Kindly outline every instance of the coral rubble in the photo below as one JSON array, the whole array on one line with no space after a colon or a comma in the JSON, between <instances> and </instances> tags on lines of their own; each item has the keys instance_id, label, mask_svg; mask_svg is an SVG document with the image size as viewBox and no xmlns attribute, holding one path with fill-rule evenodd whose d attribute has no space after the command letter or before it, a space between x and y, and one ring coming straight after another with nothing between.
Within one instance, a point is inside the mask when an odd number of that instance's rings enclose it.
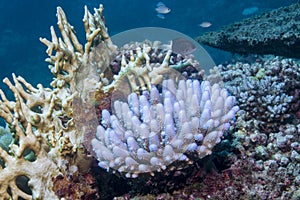
<instances>
[{"instance_id":1,"label":"coral rubble","mask_svg":"<svg viewBox=\"0 0 300 200\"><path fill-rule=\"evenodd\" d=\"M235 53L246 54L274 54L280 56L284 56L292 58L300 58L300 43L299 45L300 37L300 3L296 3L290 6L284 7L250 18L225 26L222 30L214 32L208 32L198 37L197 42Z\"/></svg>"}]
</instances>

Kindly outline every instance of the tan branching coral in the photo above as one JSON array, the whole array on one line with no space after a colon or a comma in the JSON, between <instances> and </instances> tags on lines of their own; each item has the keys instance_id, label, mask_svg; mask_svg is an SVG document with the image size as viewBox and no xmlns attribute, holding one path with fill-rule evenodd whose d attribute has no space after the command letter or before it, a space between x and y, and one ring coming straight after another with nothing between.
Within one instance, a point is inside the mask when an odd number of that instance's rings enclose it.
<instances>
[{"instance_id":1,"label":"tan branching coral","mask_svg":"<svg viewBox=\"0 0 300 200\"><path fill-rule=\"evenodd\" d=\"M4 118L8 124L12 132L16 142L9 146L9 151L6 151L2 148L0 148L0 157L3 162L3 168L0 169L0 199L10 199L9 191L11 191L11 198L16 199L20 198L27 199L31 199L33 195L36 199L40 199L45 196L55 199L55 196L51 189L52 185L51 179L48 177L53 177L59 174L58 166L55 160L50 158L48 141L46 137L52 134L55 129L54 124L49 120L53 120L54 113L53 106L55 99L54 94L48 89L44 89L40 84L38 89L34 88L21 77L16 77L13 73L14 86L8 79L4 79L4 81L12 91L15 97L15 102L8 100L2 91L0 91L2 101L0 101L0 116ZM32 191L32 196L21 190L17 185L17 178L23 176L29 179L28 185ZM34 159L30 160L25 159L25 154L29 149L34 155ZM25 91L21 84L25 85L27 91Z\"/></svg>"},{"instance_id":2,"label":"tan branching coral","mask_svg":"<svg viewBox=\"0 0 300 200\"><path fill-rule=\"evenodd\" d=\"M116 57L120 57L118 63L121 67L116 75L113 76L113 81L100 89L106 93L121 86L122 85L127 84L130 89L129 93L133 91L139 93L139 91L143 91L147 90L150 91L152 86L155 85L161 84L163 80L168 78L172 79L177 82L178 80L184 78L177 70L183 69L187 66L192 66L195 68L199 68L199 63L195 59L191 58L183 60L170 62L172 59L175 60L177 59L173 57L177 54L172 54L172 50L163 48L158 41L152 42L147 40L141 43L137 42L131 44L127 44L121 47L120 51Z\"/></svg>"},{"instance_id":3,"label":"tan branching coral","mask_svg":"<svg viewBox=\"0 0 300 200\"><path fill-rule=\"evenodd\" d=\"M102 45L105 52L102 57L107 56L107 63L115 48L111 42L104 24L102 14L103 8L101 5L92 16L85 7L85 12L84 23L87 35L87 42L84 49L78 41L73 28L67 21L66 17L61 8L57 9L58 24L61 34L59 38L52 27L50 28L52 37L52 41L45 39L39 39L48 47L47 52L49 56L47 60L50 64L50 69L55 77L51 84L53 89L45 88L40 84L35 88L21 77L16 77L13 73L13 83L6 78L4 80L14 95L16 101L9 101L2 90L0 90L1 99L0 102L0 115L8 124L14 141L8 148L8 152L0 147L0 159L1 163L0 172L0 195L1 199L16 199L20 198L29 199L43 199L46 197L49 199L57 199L53 190L52 179L60 174L67 174L82 166L79 162L85 162L86 158L82 157L81 148L82 144L83 134L75 125L73 116L74 112L72 105L74 99L80 99L83 91L91 91L97 89L101 84L99 77L93 74L98 66L90 65L90 68L86 67L89 63L89 55L92 49L92 44L96 43ZM18 176L29 180L27 187L32 191L24 191L24 188L19 188ZM29 153L31 153L31 159L27 158Z\"/></svg>"},{"instance_id":4,"label":"tan branching coral","mask_svg":"<svg viewBox=\"0 0 300 200\"><path fill-rule=\"evenodd\" d=\"M54 87L63 87L69 83L70 89L73 93L80 89L79 92L86 91L91 91L85 87L90 87L90 82L84 83L88 80L94 82L97 88L99 82L99 77L96 76L97 72L97 67L101 68L104 62L108 63L116 48L112 43L108 35L107 30L103 21L103 7L101 4L99 9L95 9L95 14L92 15L85 6L85 15L83 20L86 33L86 39L87 41L83 50L82 46L78 41L73 27L68 22L64 12L59 6L57 9L58 25L62 38L58 38L52 26L50 29L51 30L52 42L44 38L40 38L40 41L45 44L48 48L46 52L50 56L45 60L50 63L50 67L51 71L56 78L51 84ZM89 63L90 52L91 52L93 43L97 44L102 47L99 48L102 60L103 63L97 63L97 66ZM55 55L51 54L55 51Z\"/></svg>"},{"instance_id":5,"label":"tan branching coral","mask_svg":"<svg viewBox=\"0 0 300 200\"><path fill-rule=\"evenodd\" d=\"M104 87L102 91L107 92L111 90L111 88L115 87L120 84L119 82L126 76L130 85L131 91L147 90L151 91L151 85L156 85L162 82L164 74L169 74L172 69L169 66L169 61L171 52L170 50L167 52L163 61L158 67L153 65L153 63L150 63L150 58L149 53L152 48L145 43L144 42L143 47L144 48L138 47L135 49L136 53L134 54L132 49L130 52L130 59L127 63L125 55L122 56L121 64L121 68L118 74L114 76L114 81L110 84Z\"/></svg>"}]
</instances>

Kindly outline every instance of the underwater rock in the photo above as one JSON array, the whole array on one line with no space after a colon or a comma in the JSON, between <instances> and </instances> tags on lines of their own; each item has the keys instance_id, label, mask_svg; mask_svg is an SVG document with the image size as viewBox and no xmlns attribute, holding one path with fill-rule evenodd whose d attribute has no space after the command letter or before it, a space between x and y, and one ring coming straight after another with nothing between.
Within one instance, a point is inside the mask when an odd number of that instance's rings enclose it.
<instances>
[{"instance_id":1,"label":"underwater rock","mask_svg":"<svg viewBox=\"0 0 300 200\"><path fill-rule=\"evenodd\" d=\"M300 2L287 7L282 7L273 11L249 18L243 20L226 26L219 31L212 32L208 32L200 36L196 40L200 43L234 53L245 54L271 54L288 57L296 58L300 58Z\"/></svg>"}]
</instances>

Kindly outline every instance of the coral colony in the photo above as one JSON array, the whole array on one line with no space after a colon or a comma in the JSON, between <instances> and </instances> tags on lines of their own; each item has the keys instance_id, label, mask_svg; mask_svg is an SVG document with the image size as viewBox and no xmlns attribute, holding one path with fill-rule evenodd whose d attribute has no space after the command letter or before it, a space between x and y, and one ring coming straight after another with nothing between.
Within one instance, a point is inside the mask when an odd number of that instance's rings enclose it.
<instances>
[{"instance_id":1,"label":"coral colony","mask_svg":"<svg viewBox=\"0 0 300 200\"><path fill-rule=\"evenodd\" d=\"M107 110L102 110L102 124L97 127L96 139L92 140L93 147L99 160L99 166L107 169L110 167L116 169L121 172L127 172L126 177L133 173L132 177L136 177L138 173L152 172L159 170L164 170L168 165L177 160L188 160L184 153L188 151L192 152L196 151L200 158L210 154L215 144L219 143L224 131L229 128L229 124L239 107L233 107L234 101L234 97L228 96L226 90L221 88L216 84L211 86L209 82L204 81L200 84L198 80L183 80L179 81L177 90L172 80L168 79L163 81L161 94L155 86L151 89L150 93L143 94L138 97L136 93L131 93L128 97L128 103L117 101L114 102L115 115L111 115Z\"/></svg>"},{"instance_id":2,"label":"coral colony","mask_svg":"<svg viewBox=\"0 0 300 200\"><path fill-rule=\"evenodd\" d=\"M62 36L58 36L51 26L51 41L43 38L39 40L47 46L49 67L55 78L51 83L51 88L46 88L39 83L36 88L19 76L13 74L12 81L5 77L4 82L14 94L14 101L8 99L1 89L0 115L7 123L7 129L0 129L0 199L58 199L59 191L55 191L54 182L58 177L87 171L91 158L84 153L86 148L99 162L99 166L113 172L117 171L127 177L136 177L140 174L166 170L167 166L178 160L188 163L189 159L185 153L192 152L198 154L199 159L211 153L213 147L222 140L223 133L227 130L238 109L234 104L236 100L217 84L211 84L207 81L185 79L175 70L187 67L198 68L199 63L191 57L176 54L168 49L162 49L158 41L127 44L119 49L112 43L104 23L102 4L92 15L85 6L85 14L83 19L86 36L86 42L84 46L78 42L74 29L68 22L63 10L57 7L58 27ZM20 186L22 182L28 185L30 191L23 190ZM127 93L119 94L121 86L127 88Z\"/></svg>"}]
</instances>

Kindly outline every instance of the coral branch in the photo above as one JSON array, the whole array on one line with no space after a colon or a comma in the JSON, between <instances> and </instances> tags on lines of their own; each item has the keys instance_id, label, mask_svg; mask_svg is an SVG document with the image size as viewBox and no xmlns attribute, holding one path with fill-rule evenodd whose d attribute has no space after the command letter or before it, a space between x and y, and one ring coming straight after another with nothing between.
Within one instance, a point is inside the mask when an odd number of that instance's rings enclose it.
<instances>
[{"instance_id":1,"label":"coral branch","mask_svg":"<svg viewBox=\"0 0 300 200\"><path fill-rule=\"evenodd\" d=\"M82 129L75 126L74 111L78 111L72 106L75 98L83 103L92 103L89 101L85 101L89 93L98 89L102 85L99 82L101 71L97 75L97 68L102 69L103 65L108 64L116 48L112 43L107 32L104 21L103 12L103 5L100 8L95 10L95 14L91 15L85 6L85 15L84 22L87 38L87 42L84 49L76 37L74 28L68 22L65 14L59 6L57 9L58 26L61 37L56 33L53 27L50 28L52 40L41 38L39 40L47 46L46 54L50 57L45 60L50 64L49 68L55 77L51 84L52 88L45 88L40 84L35 88L23 78L13 74L13 82L6 78L2 81L7 85L14 95L14 101L9 101L6 97L2 90L0 90L0 117L4 119L9 126L11 140L11 144L3 143L9 146L0 147L0 199L16 199L20 198L27 199L57 199L53 187L52 179L61 174L69 174L69 168L79 168L86 169L89 164L89 158L79 158L84 155L81 151L84 134L86 129ZM17 178L21 176L29 179L28 183L31 193L23 191L17 186ZM97 66L90 63L89 58L95 56L94 48L102 53L97 55L100 61ZM4 140L7 135L0 137ZM98 48L94 47L99 44Z\"/></svg>"}]
</instances>

